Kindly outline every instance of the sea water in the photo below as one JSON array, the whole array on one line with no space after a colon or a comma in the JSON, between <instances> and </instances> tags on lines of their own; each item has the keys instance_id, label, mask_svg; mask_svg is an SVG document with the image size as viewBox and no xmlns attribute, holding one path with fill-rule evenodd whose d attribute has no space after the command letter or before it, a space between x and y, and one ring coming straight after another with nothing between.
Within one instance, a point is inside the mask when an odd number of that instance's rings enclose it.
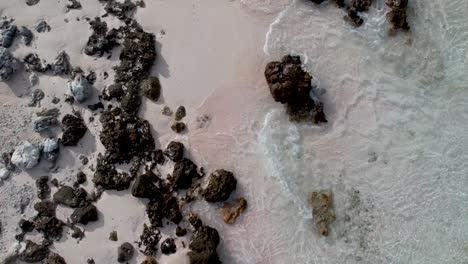
<instances>
[{"instance_id":1,"label":"sea water","mask_svg":"<svg viewBox=\"0 0 468 264\"><path fill-rule=\"evenodd\" d=\"M288 1L243 0L246 6L260 12L279 12L266 37L264 51L274 61L289 53L302 56L305 68L314 76L314 84L324 103L329 123L319 127L308 124L291 123L280 106L264 114L256 142L256 155L270 180L280 187L258 187L265 198L254 201L255 206L264 210L262 224L257 226L257 233L251 231L250 241L236 244L242 254L232 253L238 263L468 263L468 52L468 0L409 0L408 20L412 29L407 33L401 32L395 37L389 37L385 1L375 1L361 28L353 28L342 19L346 12L331 4L316 5L309 1L300 0ZM306 195L315 190L332 190L337 219L331 226L331 235L327 238L320 238L313 229L312 214Z\"/></svg>"}]
</instances>

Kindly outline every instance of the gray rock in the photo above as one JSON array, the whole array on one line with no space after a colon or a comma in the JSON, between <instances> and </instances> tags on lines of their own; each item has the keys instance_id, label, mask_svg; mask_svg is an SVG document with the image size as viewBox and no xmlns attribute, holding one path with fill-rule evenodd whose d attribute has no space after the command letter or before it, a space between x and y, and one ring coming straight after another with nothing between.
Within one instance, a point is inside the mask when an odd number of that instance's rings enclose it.
<instances>
[{"instance_id":1,"label":"gray rock","mask_svg":"<svg viewBox=\"0 0 468 264\"><path fill-rule=\"evenodd\" d=\"M32 91L31 96L31 102L27 105L32 107L36 106L40 106L40 102L43 98L44 100L45 95L43 91L39 89L36 89Z\"/></svg>"},{"instance_id":2,"label":"gray rock","mask_svg":"<svg viewBox=\"0 0 468 264\"><path fill-rule=\"evenodd\" d=\"M32 73L29 75L29 79L31 86L35 86L39 83L39 79L37 75L35 73Z\"/></svg>"},{"instance_id":3,"label":"gray rock","mask_svg":"<svg viewBox=\"0 0 468 264\"><path fill-rule=\"evenodd\" d=\"M65 51L61 51L57 57L52 65L52 70L54 75L69 75L71 72L72 67L69 61L69 57L67 53Z\"/></svg>"},{"instance_id":4,"label":"gray rock","mask_svg":"<svg viewBox=\"0 0 468 264\"><path fill-rule=\"evenodd\" d=\"M0 81L5 81L11 78L11 76L19 70L20 66L20 65L17 59L13 57L11 53L5 48L4 47L0 47Z\"/></svg>"},{"instance_id":5,"label":"gray rock","mask_svg":"<svg viewBox=\"0 0 468 264\"><path fill-rule=\"evenodd\" d=\"M18 31L17 26L13 25L10 26L10 27L2 31L0 37L1 35L0 42L1 46L8 48L12 45Z\"/></svg>"},{"instance_id":6,"label":"gray rock","mask_svg":"<svg viewBox=\"0 0 468 264\"><path fill-rule=\"evenodd\" d=\"M0 166L0 180L5 180L10 176L11 172L6 168L1 165Z\"/></svg>"},{"instance_id":7,"label":"gray rock","mask_svg":"<svg viewBox=\"0 0 468 264\"><path fill-rule=\"evenodd\" d=\"M48 32L52 29L51 28L47 23L45 20L40 20L35 26L36 31L40 33L47 32Z\"/></svg>"},{"instance_id":8,"label":"gray rock","mask_svg":"<svg viewBox=\"0 0 468 264\"><path fill-rule=\"evenodd\" d=\"M59 146L58 141L59 140L50 138L51 139L47 139L42 143L42 147L43 153L47 161L54 162L58 159L59 150Z\"/></svg>"},{"instance_id":9,"label":"gray rock","mask_svg":"<svg viewBox=\"0 0 468 264\"><path fill-rule=\"evenodd\" d=\"M31 43L34 38L34 36L33 32L26 27L24 26L22 26L19 33L23 38L25 45L30 46Z\"/></svg>"},{"instance_id":10,"label":"gray rock","mask_svg":"<svg viewBox=\"0 0 468 264\"><path fill-rule=\"evenodd\" d=\"M26 0L26 4L29 6L32 6L37 4L41 1L39 0Z\"/></svg>"},{"instance_id":11,"label":"gray rock","mask_svg":"<svg viewBox=\"0 0 468 264\"><path fill-rule=\"evenodd\" d=\"M33 130L38 133L43 132L50 129L52 127L59 125L59 122L57 118L52 116L45 116L39 118L33 122Z\"/></svg>"},{"instance_id":12,"label":"gray rock","mask_svg":"<svg viewBox=\"0 0 468 264\"><path fill-rule=\"evenodd\" d=\"M77 74L74 79L73 81L69 81L67 85L74 98L77 102L83 102L87 100L90 96L91 95L92 87L89 83L86 78L84 78L81 74Z\"/></svg>"},{"instance_id":13,"label":"gray rock","mask_svg":"<svg viewBox=\"0 0 468 264\"><path fill-rule=\"evenodd\" d=\"M39 148L27 141L26 141L21 145L17 147L16 147L11 158L11 162L18 167L25 169L30 169L37 165L39 161L40 153L40 152Z\"/></svg>"}]
</instances>

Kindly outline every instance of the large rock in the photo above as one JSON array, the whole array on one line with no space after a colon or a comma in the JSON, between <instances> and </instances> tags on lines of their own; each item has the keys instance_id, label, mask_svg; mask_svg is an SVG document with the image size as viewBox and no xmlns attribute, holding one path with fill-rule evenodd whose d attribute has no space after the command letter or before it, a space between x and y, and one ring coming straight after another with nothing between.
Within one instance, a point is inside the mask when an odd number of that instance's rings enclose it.
<instances>
[{"instance_id":1,"label":"large rock","mask_svg":"<svg viewBox=\"0 0 468 264\"><path fill-rule=\"evenodd\" d=\"M274 61L266 64L265 75L272 97L276 101L286 105L289 116L292 121L311 121L316 124L318 123L327 122L323 109L322 103L317 98L313 99L310 94L312 89L312 83L311 85L312 76L303 69L301 65L301 61L299 56L285 55L281 61Z\"/></svg>"},{"instance_id":2,"label":"large rock","mask_svg":"<svg viewBox=\"0 0 468 264\"><path fill-rule=\"evenodd\" d=\"M218 245L220 242L220 238L217 230L211 227L207 226L202 226L194 232L189 245L189 250L188 254L191 264L213 264L220 263L216 250Z\"/></svg>"},{"instance_id":3,"label":"large rock","mask_svg":"<svg viewBox=\"0 0 468 264\"><path fill-rule=\"evenodd\" d=\"M75 209L70 218L71 219L73 223L78 223L86 225L89 222L93 222L98 220L98 213L96 207L92 204L87 205L87 206Z\"/></svg>"},{"instance_id":4,"label":"large rock","mask_svg":"<svg viewBox=\"0 0 468 264\"><path fill-rule=\"evenodd\" d=\"M183 159L184 153L184 145L180 142L175 141L171 141L166 148L165 152L164 152L168 158L175 162L181 161Z\"/></svg>"},{"instance_id":5,"label":"large rock","mask_svg":"<svg viewBox=\"0 0 468 264\"><path fill-rule=\"evenodd\" d=\"M151 171L147 171L147 172L143 174L138 176L133 184L132 189L132 195L136 197L143 198L153 198L158 195L160 195L161 189L162 188L163 188L161 179L155 174Z\"/></svg>"},{"instance_id":6,"label":"large rock","mask_svg":"<svg viewBox=\"0 0 468 264\"><path fill-rule=\"evenodd\" d=\"M85 190L81 188L76 189L76 190L69 186L62 186L53 196L53 200L58 204L60 204L74 208L81 206L84 206L86 203L87 194Z\"/></svg>"},{"instance_id":7,"label":"large rock","mask_svg":"<svg viewBox=\"0 0 468 264\"><path fill-rule=\"evenodd\" d=\"M77 145L79 140L86 134L87 128L85 124L83 119L79 116L75 116L70 114L68 114L63 117L62 121L63 129L63 133L61 141L62 145L67 146L75 146Z\"/></svg>"},{"instance_id":8,"label":"large rock","mask_svg":"<svg viewBox=\"0 0 468 264\"><path fill-rule=\"evenodd\" d=\"M184 158L180 161L176 163L174 167L172 176L174 180L173 184L175 188L182 189L187 189L191 186L192 182L192 179L195 178L199 177L199 175L197 171L197 167L190 159Z\"/></svg>"},{"instance_id":9,"label":"large rock","mask_svg":"<svg viewBox=\"0 0 468 264\"><path fill-rule=\"evenodd\" d=\"M221 202L227 200L232 192L236 189L237 181L232 172L220 169L221 170L217 170L211 174L207 187L201 193L205 200L209 202Z\"/></svg>"},{"instance_id":10,"label":"large rock","mask_svg":"<svg viewBox=\"0 0 468 264\"><path fill-rule=\"evenodd\" d=\"M36 146L27 141L26 141L21 145L17 147L16 147L11 158L11 162L15 165L20 168L26 169L30 169L37 165L39 161L40 155L40 149Z\"/></svg>"},{"instance_id":11,"label":"large rock","mask_svg":"<svg viewBox=\"0 0 468 264\"><path fill-rule=\"evenodd\" d=\"M158 78L153 76L151 76L146 79L142 81L141 86L143 92L145 96L149 99L153 101L157 101L159 99L161 92L161 86L160 82Z\"/></svg>"}]
</instances>

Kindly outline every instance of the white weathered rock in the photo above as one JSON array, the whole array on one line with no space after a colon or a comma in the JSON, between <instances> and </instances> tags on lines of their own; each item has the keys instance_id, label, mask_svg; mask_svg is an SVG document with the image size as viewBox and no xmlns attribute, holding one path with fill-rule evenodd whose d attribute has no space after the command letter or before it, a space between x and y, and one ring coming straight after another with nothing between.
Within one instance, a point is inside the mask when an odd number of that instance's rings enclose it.
<instances>
[{"instance_id":1,"label":"white weathered rock","mask_svg":"<svg viewBox=\"0 0 468 264\"><path fill-rule=\"evenodd\" d=\"M11 158L11 162L15 165L21 168L27 169L31 169L32 168L38 164L40 155L40 151L38 147L34 145L27 141L26 140L23 144L15 148L14 152Z\"/></svg>"},{"instance_id":2,"label":"white weathered rock","mask_svg":"<svg viewBox=\"0 0 468 264\"><path fill-rule=\"evenodd\" d=\"M58 147L58 141L55 139L46 139L43 143L43 152L45 152L47 153L55 151Z\"/></svg>"},{"instance_id":3,"label":"white weathered rock","mask_svg":"<svg viewBox=\"0 0 468 264\"><path fill-rule=\"evenodd\" d=\"M91 85L81 74L77 74L74 80L68 82L68 88L72 94L75 100L79 102L83 102L87 99L88 99L91 94Z\"/></svg>"},{"instance_id":4,"label":"white weathered rock","mask_svg":"<svg viewBox=\"0 0 468 264\"><path fill-rule=\"evenodd\" d=\"M7 179L10 175L10 171L8 170L4 167L0 167L0 179L3 180Z\"/></svg>"}]
</instances>

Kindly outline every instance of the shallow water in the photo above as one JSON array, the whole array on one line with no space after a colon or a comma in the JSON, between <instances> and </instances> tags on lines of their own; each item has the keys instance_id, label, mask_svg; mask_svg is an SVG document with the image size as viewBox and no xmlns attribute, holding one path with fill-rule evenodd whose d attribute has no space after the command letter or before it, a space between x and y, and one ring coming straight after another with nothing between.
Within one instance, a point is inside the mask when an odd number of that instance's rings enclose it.
<instances>
[{"instance_id":1,"label":"shallow water","mask_svg":"<svg viewBox=\"0 0 468 264\"><path fill-rule=\"evenodd\" d=\"M362 28L354 29L343 21L344 11L326 3L318 6L303 0L297 0L282 9L267 35L264 50L271 59L278 59L287 52L301 55L317 86L326 91L323 95L330 123L322 127L289 123L281 106L265 114L257 140L258 156L268 176L281 186L274 200L262 205L270 209L264 231L270 239L252 236L251 243L272 256L267 260L259 257L254 262L245 260L241 263L468 263L468 169L466 165L468 141L468 105L467 48L468 2L462 0L446 1L410 0L409 14L410 34L401 33L395 38L388 38L384 1L378 1L370 11ZM323 189L332 190L335 196L335 206L338 219L332 226L330 238L318 238L311 229L311 213L306 201L308 192ZM262 11L262 3L269 5L268 1L256 1L252 8ZM271 10L285 6L281 2Z\"/></svg>"}]
</instances>

